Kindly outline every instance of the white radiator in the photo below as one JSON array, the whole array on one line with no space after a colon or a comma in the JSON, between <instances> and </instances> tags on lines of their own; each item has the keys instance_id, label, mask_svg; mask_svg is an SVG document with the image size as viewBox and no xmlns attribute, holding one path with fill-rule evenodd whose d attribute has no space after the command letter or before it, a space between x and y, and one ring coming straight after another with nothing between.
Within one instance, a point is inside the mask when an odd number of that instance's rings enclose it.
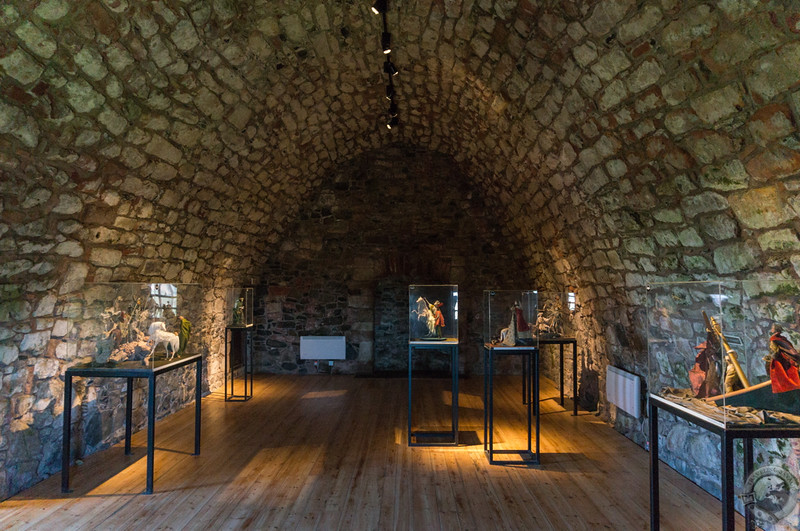
<instances>
[{"instance_id":1,"label":"white radiator","mask_svg":"<svg viewBox=\"0 0 800 531\"><path fill-rule=\"evenodd\" d=\"M301 336L300 341L300 358L303 360L342 360L346 359L346 347L345 336Z\"/></svg>"},{"instance_id":2,"label":"white radiator","mask_svg":"<svg viewBox=\"0 0 800 531\"><path fill-rule=\"evenodd\" d=\"M628 413L636 418L640 417L641 397L641 381L639 377L635 375L612 366L607 366L606 393L608 401L614 404L619 408Z\"/></svg>"}]
</instances>

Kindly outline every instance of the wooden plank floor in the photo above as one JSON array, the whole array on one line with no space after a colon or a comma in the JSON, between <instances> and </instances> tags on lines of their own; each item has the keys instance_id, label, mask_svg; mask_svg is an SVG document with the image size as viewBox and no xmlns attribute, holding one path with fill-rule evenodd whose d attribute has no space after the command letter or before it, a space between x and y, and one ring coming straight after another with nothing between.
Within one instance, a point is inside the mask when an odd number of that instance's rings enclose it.
<instances>
[{"instance_id":1,"label":"wooden plank floor","mask_svg":"<svg viewBox=\"0 0 800 531\"><path fill-rule=\"evenodd\" d=\"M306 376L262 376L256 379L255 397L247 403L224 402L221 390L203 399L202 455L193 457L193 406L156 423L155 494L144 496L146 432L134 434L134 456L124 457L121 444L87 458L82 466L72 466L72 494L61 494L59 474L0 504L0 529L420 529L570 529L648 529L649 523L648 454L587 412L574 417L558 404L557 392L550 381L542 380L542 464L537 466L490 466L483 452L482 377L461 379L460 431L463 444L456 448L409 448L406 443L407 380L320 375ZM662 529L720 529L720 502L664 465L662 470ZM496 381L495 410L497 448L522 448L525 444L525 427L519 376ZM449 380L415 380L414 428L445 428L449 422Z\"/></svg>"}]
</instances>

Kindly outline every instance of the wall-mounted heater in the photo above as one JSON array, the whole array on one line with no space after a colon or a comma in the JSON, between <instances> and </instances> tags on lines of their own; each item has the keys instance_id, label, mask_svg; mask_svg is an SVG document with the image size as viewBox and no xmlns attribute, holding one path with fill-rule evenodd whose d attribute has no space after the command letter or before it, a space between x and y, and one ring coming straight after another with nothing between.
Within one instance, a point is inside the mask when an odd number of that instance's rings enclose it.
<instances>
[{"instance_id":1,"label":"wall-mounted heater","mask_svg":"<svg viewBox=\"0 0 800 531\"><path fill-rule=\"evenodd\" d=\"M641 382L640 377L612 366L608 366L607 370L606 387L606 394L608 401L614 404L619 408L636 418L639 418L641 405Z\"/></svg>"},{"instance_id":2,"label":"wall-mounted heater","mask_svg":"<svg viewBox=\"0 0 800 531\"><path fill-rule=\"evenodd\" d=\"M346 347L345 336L301 336L300 341L300 356L301 360L346 360Z\"/></svg>"}]
</instances>

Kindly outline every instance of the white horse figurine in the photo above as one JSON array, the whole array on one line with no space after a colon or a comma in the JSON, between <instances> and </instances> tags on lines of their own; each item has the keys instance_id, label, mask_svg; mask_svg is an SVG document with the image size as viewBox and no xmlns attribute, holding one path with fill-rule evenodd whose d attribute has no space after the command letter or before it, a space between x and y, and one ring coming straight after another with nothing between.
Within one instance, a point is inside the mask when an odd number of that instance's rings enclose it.
<instances>
[{"instance_id":1,"label":"white horse figurine","mask_svg":"<svg viewBox=\"0 0 800 531\"><path fill-rule=\"evenodd\" d=\"M160 321L156 321L151 324L148 330L149 338L148 342L154 344L151 350L151 354L153 353L159 344L163 343L167 354L167 360L171 360L176 355L179 348L179 338L177 334L166 331L164 323Z\"/></svg>"}]
</instances>

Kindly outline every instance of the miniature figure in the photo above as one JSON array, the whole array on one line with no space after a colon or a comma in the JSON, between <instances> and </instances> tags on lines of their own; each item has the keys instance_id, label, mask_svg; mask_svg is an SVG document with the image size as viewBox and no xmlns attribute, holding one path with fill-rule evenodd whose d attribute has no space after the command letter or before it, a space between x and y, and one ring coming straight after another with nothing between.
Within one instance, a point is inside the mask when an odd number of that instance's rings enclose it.
<instances>
[{"instance_id":1,"label":"miniature figure","mask_svg":"<svg viewBox=\"0 0 800 531\"><path fill-rule=\"evenodd\" d=\"M549 338L563 336L563 318L561 310L556 303L552 301L548 301L538 312L536 327L539 336Z\"/></svg>"},{"instance_id":2,"label":"miniature figure","mask_svg":"<svg viewBox=\"0 0 800 531\"><path fill-rule=\"evenodd\" d=\"M695 358L695 365L689 372L689 377L693 393L696 398L705 398L718 395L720 394L720 384L718 364L719 360L719 350L717 344L708 336L707 340L694 347L698 351ZM706 332L710 337L712 333L710 330Z\"/></svg>"},{"instance_id":3,"label":"miniature figure","mask_svg":"<svg viewBox=\"0 0 800 531\"><path fill-rule=\"evenodd\" d=\"M782 335L783 329L779 324L773 324L770 331L769 349L770 353L763 358L768 364L768 372L771 378L773 393L782 393L800 388L800 375L798 371L798 363L800 363L800 355L789 340Z\"/></svg>"},{"instance_id":4,"label":"miniature figure","mask_svg":"<svg viewBox=\"0 0 800 531\"><path fill-rule=\"evenodd\" d=\"M178 357L182 356L188 342L192 326L190 321L186 319L182 316L178 316L177 319L179 330L178 334L179 342L179 347L177 353Z\"/></svg>"},{"instance_id":5,"label":"miniature figure","mask_svg":"<svg viewBox=\"0 0 800 531\"><path fill-rule=\"evenodd\" d=\"M179 351L180 340L178 335L174 333L166 331L164 322L160 321L156 321L150 324L148 332L149 338L148 343L153 345L150 351L152 354L160 344L164 344L167 360L171 360Z\"/></svg>"},{"instance_id":6,"label":"miniature figure","mask_svg":"<svg viewBox=\"0 0 800 531\"><path fill-rule=\"evenodd\" d=\"M435 333L437 338L443 338L442 330L445 325L444 317L440 309L443 304L438 299L434 303L429 305L432 314L434 319L434 323Z\"/></svg>"},{"instance_id":7,"label":"miniature figure","mask_svg":"<svg viewBox=\"0 0 800 531\"><path fill-rule=\"evenodd\" d=\"M425 297L420 296L417 300L417 309L412 312L417 314L419 320L425 319L429 338L443 339L442 330L445 325L444 317L440 309L443 304L438 300L431 304Z\"/></svg>"},{"instance_id":8,"label":"miniature figure","mask_svg":"<svg viewBox=\"0 0 800 531\"><path fill-rule=\"evenodd\" d=\"M240 325L244 324L244 297L240 297L234 302L233 313L233 325Z\"/></svg>"},{"instance_id":9,"label":"miniature figure","mask_svg":"<svg viewBox=\"0 0 800 531\"><path fill-rule=\"evenodd\" d=\"M529 345L533 344L531 325L526 320L522 309L519 302L515 301L511 308L511 320L509 326L500 330L500 343L506 346Z\"/></svg>"},{"instance_id":10,"label":"miniature figure","mask_svg":"<svg viewBox=\"0 0 800 531\"><path fill-rule=\"evenodd\" d=\"M169 322L173 320L176 316L175 312L169 302L168 302L164 304L163 313L163 317L166 322Z\"/></svg>"}]
</instances>

